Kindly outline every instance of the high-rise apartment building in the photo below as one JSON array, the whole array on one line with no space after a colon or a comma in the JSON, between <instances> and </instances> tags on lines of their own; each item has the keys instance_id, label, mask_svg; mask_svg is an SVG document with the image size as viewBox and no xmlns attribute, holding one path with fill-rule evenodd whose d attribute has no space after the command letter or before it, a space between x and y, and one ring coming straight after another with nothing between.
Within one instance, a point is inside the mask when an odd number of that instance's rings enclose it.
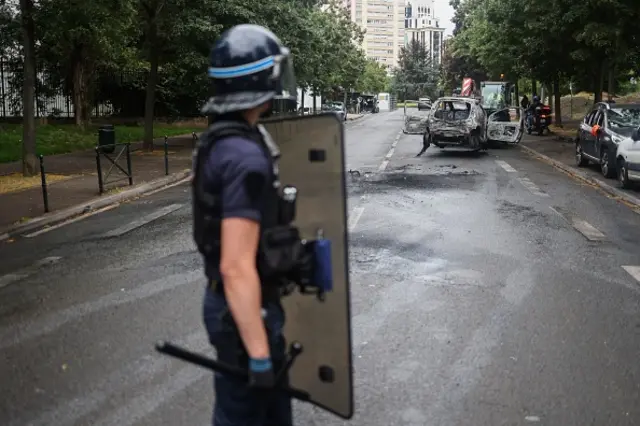
<instances>
[{"instance_id":1,"label":"high-rise apartment building","mask_svg":"<svg viewBox=\"0 0 640 426\"><path fill-rule=\"evenodd\" d=\"M375 60L390 71L397 66L400 50L405 44L405 0L348 0L350 4L351 20L361 26L366 32L362 46L367 57Z\"/></svg>"},{"instance_id":2,"label":"high-rise apartment building","mask_svg":"<svg viewBox=\"0 0 640 426\"><path fill-rule=\"evenodd\" d=\"M434 9L434 0L409 0L405 8L405 46L413 40L421 42L429 52L434 64L440 64L442 60L443 46L444 28L440 27L439 19L436 17Z\"/></svg>"}]
</instances>

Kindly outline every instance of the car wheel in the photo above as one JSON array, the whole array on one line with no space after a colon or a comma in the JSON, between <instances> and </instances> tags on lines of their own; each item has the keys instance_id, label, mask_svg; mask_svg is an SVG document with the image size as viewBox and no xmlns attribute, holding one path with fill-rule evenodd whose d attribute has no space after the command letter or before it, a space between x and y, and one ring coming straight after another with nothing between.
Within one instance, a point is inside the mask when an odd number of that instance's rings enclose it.
<instances>
[{"instance_id":1,"label":"car wheel","mask_svg":"<svg viewBox=\"0 0 640 426\"><path fill-rule=\"evenodd\" d=\"M577 166L582 167L588 165L589 161L589 160L584 157L582 148L579 142L576 143L575 158Z\"/></svg>"},{"instance_id":2,"label":"car wheel","mask_svg":"<svg viewBox=\"0 0 640 426\"><path fill-rule=\"evenodd\" d=\"M628 175L628 171L627 167L626 162L624 159L620 158L618 161L617 171L618 179L620 183L622 188L627 189L631 188L631 183L629 180Z\"/></svg>"},{"instance_id":3,"label":"car wheel","mask_svg":"<svg viewBox=\"0 0 640 426\"><path fill-rule=\"evenodd\" d=\"M608 150L603 150L601 157L600 165L602 174L604 177L609 178L613 177L613 171L610 162Z\"/></svg>"}]
</instances>

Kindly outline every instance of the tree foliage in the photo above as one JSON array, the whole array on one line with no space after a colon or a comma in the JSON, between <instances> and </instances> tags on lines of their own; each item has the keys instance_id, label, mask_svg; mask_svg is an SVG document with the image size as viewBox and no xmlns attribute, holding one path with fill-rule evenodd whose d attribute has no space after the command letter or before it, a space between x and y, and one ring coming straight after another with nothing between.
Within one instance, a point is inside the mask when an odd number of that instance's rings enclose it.
<instances>
[{"instance_id":1,"label":"tree foliage","mask_svg":"<svg viewBox=\"0 0 640 426\"><path fill-rule=\"evenodd\" d=\"M291 51L299 87L320 92L333 92L337 89L379 88L382 84L380 75L367 62L364 54L358 46L364 34L335 1L300 0L109 0L29 0L34 28L35 61L38 72L34 83L37 99L62 93L71 97L77 126L89 124L96 104L110 105L114 116L145 117L145 143L150 149L154 116L174 117L199 115L200 106L207 100L210 86L206 73L209 53L213 42L225 30L240 23L255 23L271 29ZM25 67L25 49L20 10L21 0L0 0L0 55L12 68L12 93L22 93ZM35 144L31 144L27 150L33 154Z\"/></svg>"},{"instance_id":2,"label":"tree foliage","mask_svg":"<svg viewBox=\"0 0 640 426\"><path fill-rule=\"evenodd\" d=\"M45 72L50 91L59 90L71 96L78 125L84 125L91 119L93 108L98 102L112 105L114 115L141 116L151 113L164 116L196 116L209 91L206 70L209 52L213 42L224 30L241 23L256 23L271 29L292 52L299 86L324 91L331 91L338 87L355 89L367 67L366 58L358 45L364 35L357 25L351 22L347 12L332 1L301 0L129 0L39 0L34 3L34 20L36 31L36 58L38 69ZM17 74L21 73L23 57L18 0L0 1L0 54L7 60L15 60Z\"/></svg>"},{"instance_id":3,"label":"tree foliage","mask_svg":"<svg viewBox=\"0 0 640 426\"><path fill-rule=\"evenodd\" d=\"M424 44L413 39L408 45L400 50L398 66L394 73L392 84L392 88L399 93L401 98L414 99L424 95L435 97L439 79L439 69L434 64L429 51Z\"/></svg>"},{"instance_id":4,"label":"tree foliage","mask_svg":"<svg viewBox=\"0 0 640 426\"><path fill-rule=\"evenodd\" d=\"M618 0L574 2L567 0L555 0L551 1L533 0L524 3L516 0L449 0L454 10L454 38L450 40L444 60L444 79L449 85L459 83L463 77L471 77L477 80L488 78L498 78L501 73L514 82L524 78L532 80L531 90L536 91L536 81L547 87L554 87L555 98L559 99L566 89L568 81L572 81L577 90L591 91L595 93L595 99L599 101L605 82L609 91L613 91L638 71L638 61L640 54L640 28L637 24L640 18L640 11L635 0ZM560 117L560 111L556 108L556 115Z\"/></svg>"},{"instance_id":5,"label":"tree foliage","mask_svg":"<svg viewBox=\"0 0 640 426\"><path fill-rule=\"evenodd\" d=\"M371 94L375 94L389 90L390 79L385 68L373 59L367 59L366 62L364 71L359 78L356 86L358 91Z\"/></svg>"}]
</instances>

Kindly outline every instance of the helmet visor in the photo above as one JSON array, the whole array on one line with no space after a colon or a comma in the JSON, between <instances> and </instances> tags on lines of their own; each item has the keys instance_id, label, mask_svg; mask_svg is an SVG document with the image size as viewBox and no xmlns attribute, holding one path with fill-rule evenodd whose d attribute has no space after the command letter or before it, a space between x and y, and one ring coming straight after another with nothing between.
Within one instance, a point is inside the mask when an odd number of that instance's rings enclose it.
<instances>
[{"instance_id":1,"label":"helmet visor","mask_svg":"<svg viewBox=\"0 0 640 426\"><path fill-rule=\"evenodd\" d=\"M275 65L273 69L273 74L272 78L275 79L276 85L276 90L275 99L297 99L297 90L295 77L293 67L293 60L287 48L282 48L282 54L277 56L275 59Z\"/></svg>"}]
</instances>

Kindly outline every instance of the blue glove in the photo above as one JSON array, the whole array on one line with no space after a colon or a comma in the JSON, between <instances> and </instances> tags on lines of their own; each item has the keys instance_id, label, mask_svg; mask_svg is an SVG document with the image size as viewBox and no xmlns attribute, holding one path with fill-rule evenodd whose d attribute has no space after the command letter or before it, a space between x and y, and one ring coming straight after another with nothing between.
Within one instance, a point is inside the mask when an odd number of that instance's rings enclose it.
<instances>
[{"instance_id":1,"label":"blue glove","mask_svg":"<svg viewBox=\"0 0 640 426\"><path fill-rule=\"evenodd\" d=\"M270 358L256 359L249 359L249 386L253 388L268 389L275 387L275 377L271 360Z\"/></svg>"}]
</instances>

